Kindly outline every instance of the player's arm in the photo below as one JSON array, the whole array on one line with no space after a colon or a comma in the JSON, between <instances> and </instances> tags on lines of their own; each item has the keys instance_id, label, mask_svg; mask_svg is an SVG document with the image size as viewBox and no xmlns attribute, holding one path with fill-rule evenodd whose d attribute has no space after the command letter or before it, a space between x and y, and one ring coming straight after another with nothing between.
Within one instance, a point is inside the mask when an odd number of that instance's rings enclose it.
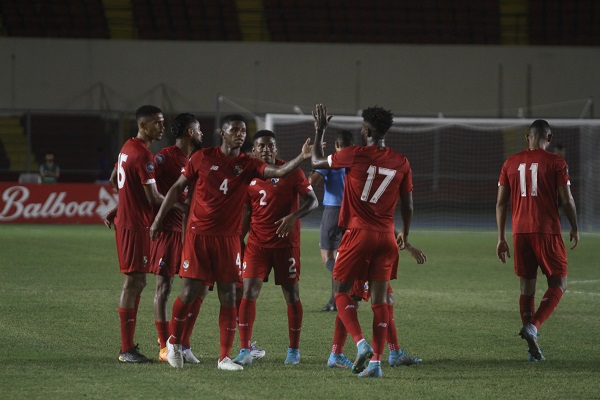
<instances>
[{"instance_id":1,"label":"player's arm","mask_svg":"<svg viewBox=\"0 0 600 400\"><path fill-rule=\"evenodd\" d=\"M310 143L310 138L305 141L303 145L301 153L297 157L292 160L280 165L267 164L264 170L263 177L266 179L276 177L281 178L285 177L295 171L300 165L303 161L311 157L312 146Z\"/></svg>"},{"instance_id":2,"label":"player's arm","mask_svg":"<svg viewBox=\"0 0 600 400\"><path fill-rule=\"evenodd\" d=\"M188 194L184 201L184 203L187 209L187 210L181 212L182 220L182 243L184 243L185 239L185 234L187 227L187 222L189 213L189 209L191 202L192 194L195 188L193 185L192 187L188 187Z\"/></svg>"},{"instance_id":3,"label":"player's arm","mask_svg":"<svg viewBox=\"0 0 600 400\"><path fill-rule=\"evenodd\" d=\"M510 188L505 186L499 185L498 188L496 211L496 218L498 234L497 255L502 262L506 263L506 256L510 257L510 250L506 238L506 222L508 206L508 202L510 194Z\"/></svg>"},{"instance_id":4,"label":"player's arm","mask_svg":"<svg viewBox=\"0 0 600 400\"><path fill-rule=\"evenodd\" d=\"M118 189L118 173L116 165L115 166L112 171L110 176L109 181L114 188L117 189Z\"/></svg>"},{"instance_id":5,"label":"player's arm","mask_svg":"<svg viewBox=\"0 0 600 400\"><path fill-rule=\"evenodd\" d=\"M318 207L318 200L313 190L310 190L306 195L302 196L301 200L301 204L299 208L295 211L275 222L276 225L279 225L277 229L276 233L279 237L283 237L288 236L294 227L298 219L302 218L307 215L311 212Z\"/></svg>"},{"instance_id":6,"label":"player's arm","mask_svg":"<svg viewBox=\"0 0 600 400\"><path fill-rule=\"evenodd\" d=\"M401 251L405 248L407 241L412 221L413 213L413 204L412 191L408 191L400 194L400 208L402 223L402 231L396 236L398 247Z\"/></svg>"},{"instance_id":7,"label":"player's arm","mask_svg":"<svg viewBox=\"0 0 600 400\"><path fill-rule=\"evenodd\" d=\"M144 191L147 199L150 205L161 205L164 199L164 196L158 192L158 190L156 185L153 181L153 183L143 185Z\"/></svg>"},{"instance_id":8,"label":"player's arm","mask_svg":"<svg viewBox=\"0 0 600 400\"><path fill-rule=\"evenodd\" d=\"M324 178L322 174L316 171L312 171L308 178L309 183L314 187L320 185L324 180Z\"/></svg>"},{"instance_id":9,"label":"player's arm","mask_svg":"<svg viewBox=\"0 0 600 400\"><path fill-rule=\"evenodd\" d=\"M312 149L311 162L313 168L330 168L328 160L324 155L323 146L323 137L328 124L332 117L331 115L327 115L327 110L325 106L321 104L317 104L313 112L315 131L315 141Z\"/></svg>"},{"instance_id":10,"label":"player's arm","mask_svg":"<svg viewBox=\"0 0 600 400\"><path fill-rule=\"evenodd\" d=\"M157 213L150 229L150 234L151 238L155 237L156 233L162 231L162 223L165 216L177 203L182 205L182 212L189 212L182 203L178 203L179 194L180 195L188 184L188 179L182 174L169 190L163 200Z\"/></svg>"},{"instance_id":11,"label":"player's arm","mask_svg":"<svg viewBox=\"0 0 600 400\"><path fill-rule=\"evenodd\" d=\"M574 242L571 248L573 250L578 244L579 240L579 236L577 219L575 202L571 193L569 184L558 188L558 192L562 203L563 204L563 208L571 226L570 235L570 241Z\"/></svg>"},{"instance_id":12,"label":"player's arm","mask_svg":"<svg viewBox=\"0 0 600 400\"><path fill-rule=\"evenodd\" d=\"M240 238L241 242L243 243L250 229L250 224L252 213L252 209L250 204L246 203L245 203L243 208L242 219L242 234Z\"/></svg>"}]
</instances>

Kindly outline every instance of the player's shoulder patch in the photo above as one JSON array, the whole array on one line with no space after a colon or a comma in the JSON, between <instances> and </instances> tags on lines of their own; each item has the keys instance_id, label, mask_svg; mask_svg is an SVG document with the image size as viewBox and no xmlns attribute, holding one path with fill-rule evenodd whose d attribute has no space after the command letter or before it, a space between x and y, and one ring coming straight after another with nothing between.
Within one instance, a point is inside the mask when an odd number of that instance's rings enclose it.
<instances>
[{"instance_id":1,"label":"player's shoulder patch","mask_svg":"<svg viewBox=\"0 0 600 400\"><path fill-rule=\"evenodd\" d=\"M150 161L146 163L146 168L147 172L153 172L154 170L154 163L151 161Z\"/></svg>"},{"instance_id":2,"label":"player's shoulder patch","mask_svg":"<svg viewBox=\"0 0 600 400\"><path fill-rule=\"evenodd\" d=\"M157 164L161 164L164 163L165 159L165 156L162 154L157 154L155 157L155 161Z\"/></svg>"}]
</instances>

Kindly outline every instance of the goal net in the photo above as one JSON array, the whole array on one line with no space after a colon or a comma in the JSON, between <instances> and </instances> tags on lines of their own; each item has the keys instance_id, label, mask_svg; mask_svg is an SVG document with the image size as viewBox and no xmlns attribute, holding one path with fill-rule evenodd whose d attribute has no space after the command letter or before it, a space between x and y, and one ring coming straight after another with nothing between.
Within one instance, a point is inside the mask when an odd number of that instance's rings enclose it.
<instances>
[{"instance_id":1,"label":"goal net","mask_svg":"<svg viewBox=\"0 0 600 400\"><path fill-rule=\"evenodd\" d=\"M495 229L495 208L498 178L502 164L509 156L524 149L526 145L524 136L532 120L512 119L394 118L394 124L386 136L386 145L408 157L413 171L414 227L460 229ZM564 147L571 180L571 188L577 207L580 230L600 231L600 205L598 201L600 182L600 120L548 120L553 132L553 139L549 150L560 144ZM276 132L280 159L290 159L296 156L306 138L314 138L313 116L289 114L266 114L265 127ZM340 130L348 130L352 132L358 145L362 118L357 116L334 116L325 135L326 149L324 154L331 154L336 132ZM319 226L321 214L320 210L304 218L304 226ZM302 167L308 176L311 169L310 164L306 161ZM314 189L321 202L323 193L322 186ZM563 230L569 230L568 220L562 215ZM507 222L510 227L510 216Z\"/></svg>"}]
</instances>

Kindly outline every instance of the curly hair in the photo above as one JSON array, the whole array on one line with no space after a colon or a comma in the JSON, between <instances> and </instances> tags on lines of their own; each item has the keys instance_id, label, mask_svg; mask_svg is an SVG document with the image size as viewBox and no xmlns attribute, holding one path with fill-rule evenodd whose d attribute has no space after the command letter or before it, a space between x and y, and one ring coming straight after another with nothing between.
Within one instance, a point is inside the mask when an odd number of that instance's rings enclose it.
<instances>
[{"instance_id":1,"label":"curly hair","mask_svg":"<svg viewBox=\"0 0 600 400\"><path fill-rule=\"evenodd\" d=\"M182 113L177 115L173 121L171 127L171 134L176 138L181 137L191 123L198 122L198 118L194 114L188 113Z\"/></svg>"},{"instance_id":2,"label":"curly hair","mask_svg":"<svg viewBox=\"0 0 600 400\"><path fill-rule=\"evenodd\" d=\"M389 110L385 110L384 108L375 106L367 108L362 112L362 116L363 120L367 122L379 133L383 135L389 130L392 125L393 121L393 113Z\"/></svg>"}]
</instances>

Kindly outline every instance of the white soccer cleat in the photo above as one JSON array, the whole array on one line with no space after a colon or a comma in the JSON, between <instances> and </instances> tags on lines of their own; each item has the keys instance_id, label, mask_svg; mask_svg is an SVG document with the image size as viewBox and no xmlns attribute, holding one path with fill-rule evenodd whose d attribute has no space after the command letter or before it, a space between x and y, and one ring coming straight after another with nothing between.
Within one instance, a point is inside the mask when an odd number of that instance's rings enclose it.
<instances>
[{"instance_id":1,"label":"white soccer cleat","mask_svg":"<svg viewBox=\"0 0 600 400\"><path fill-rule=\"evenodd\" d=\"M218 364L218 369L222 370L231 371L239 371L244 370L242 366L235 363L228 357L226 357L222 359L224 360L219 361Z\"/></svg>"},{"instance_id":2,"label":"white soccer cleat","mask_svg":"<svg viewBox=\"0 0 600 400\"><path fill-rule=\"evenodd\" d=\"M184 362L187 363L196 364L200 364L200 362L198 358L192 353L191 348L184 348L182 352Z\"/></svg>"},{"instance_id":3,"label":"white soccer cleat","mask_svg":"<svg viewBox=\"0 0 600 400\"><path fill-rule=\"evenodd\" d=\"M183 368L183 363L184 363L182 351L182 344L170 344L170 337L167 341L167 360L172 367L177 368Z\"/></svg>"},{"instance_id":4,"label":"white soccer cleat","mask_svg":"<svg viewBox=\"0 0 600 400\"><path fill-rule=\"evenodd\" d=\"M263 349L257 347L256 345L256 341L255 341L251 343L251 350L250 354L253 359L258 359L262 358L266 355L266 351Z\"/></svg>"}]
</instances>

